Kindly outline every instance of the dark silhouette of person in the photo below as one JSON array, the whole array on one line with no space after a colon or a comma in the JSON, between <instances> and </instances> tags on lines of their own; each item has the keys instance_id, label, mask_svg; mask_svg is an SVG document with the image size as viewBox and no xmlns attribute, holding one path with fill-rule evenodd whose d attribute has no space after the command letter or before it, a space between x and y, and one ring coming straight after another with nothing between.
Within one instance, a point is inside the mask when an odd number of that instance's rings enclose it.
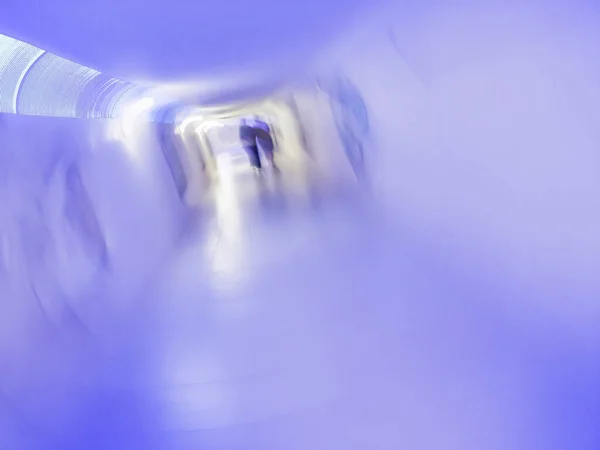
<instances>
[{"instance_id":1,"label":"dark silhouette of person","mask_svg":"<svg viewBox=\"0 0 600 450\"><path fill-rule=\"evenodd\" d=\"M262 167L258 146L255 128L251 126L244 117L240 122L240 140L245 151L249 159L251 167L256 170L260 170Z\"/></svg>"},{"instance_id":2,"label":"dark silhouette of person","mask_svg":"<svg viewBox=\"0 0 600 450\"><path fill-rule=\"evenodd\" d=\"M274 156L275 146L271 130L268 124L260 119L256 119L254 127L254 130L256 137L257 146L262 150L265 157L274 170L278 170L274 160Z\"/></svg>"}]
</instances>

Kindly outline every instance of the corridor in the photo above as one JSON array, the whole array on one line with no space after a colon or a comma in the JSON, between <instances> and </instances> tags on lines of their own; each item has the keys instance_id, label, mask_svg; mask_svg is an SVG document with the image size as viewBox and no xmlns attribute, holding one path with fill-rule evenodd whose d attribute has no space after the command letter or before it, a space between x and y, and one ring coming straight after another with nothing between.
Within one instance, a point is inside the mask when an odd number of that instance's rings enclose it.
<instances>
[{"instance_id":1,"label":"corridor","mask_svg":"<svg viewBox=\"0 0 600 450\"><path fill-rule=\"evenodd\" d=\"M600 446L600 214L599 129L598 6L590 1L453 3L349 0L313 1L139 2L135 0L105 0L102 4L21 0L0 6L0 399L0 450L598 450ZM244 156L240 118L268 128L281 174L251 172Z\"/></svg>"}]
</instances>

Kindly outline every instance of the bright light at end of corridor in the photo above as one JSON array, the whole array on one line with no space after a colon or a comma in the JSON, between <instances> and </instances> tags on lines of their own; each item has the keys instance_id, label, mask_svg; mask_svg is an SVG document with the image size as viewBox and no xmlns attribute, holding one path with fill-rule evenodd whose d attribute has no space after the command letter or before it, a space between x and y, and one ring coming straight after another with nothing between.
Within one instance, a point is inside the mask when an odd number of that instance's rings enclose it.
<instances>
[{"instance_id":1,"label":"bright light at end of corridor","mask_svg":"<svg viewBox=\"0 0 600 450\"><path fill-rule=\"evenodd\" d=\"M117 120L113 129L113 138L120 141L129 142L133 137L141 119L144 114L151 110L155 103L155 100L151 97L144 97L128 105L124 108L120 119Z\"/></svg>"},{"instance_id":2,"label":"bright light at end of corridor","mask_svg":"<svg viewBox=\"0 0 600 450\"><path fill-rule=\"evenodd\" d=\"M143 112L153 107L155 102L153 98L151 97L145 97L141 99L138 102L134 103L133 108L137 111Z\"/></svg>"},{"instance_id":3,"label":"bright light at end of corridor","mask_svg":"<svg viewBox=\"0 0 600 450\"><path fill-rule=\"evenodd\" d=\"M192 115L194 116L190 116L186 117L176 129L176 133L180 134L184 134L187 127L192 123L201 121L203 118L203 116L197 115Z\"/></svg>"}]
</instances>

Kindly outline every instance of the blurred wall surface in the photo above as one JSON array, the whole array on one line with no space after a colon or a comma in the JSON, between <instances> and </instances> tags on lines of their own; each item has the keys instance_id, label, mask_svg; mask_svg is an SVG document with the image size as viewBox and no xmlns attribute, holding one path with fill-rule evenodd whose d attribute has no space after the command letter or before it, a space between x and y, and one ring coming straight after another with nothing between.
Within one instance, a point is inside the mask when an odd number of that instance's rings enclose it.
<instances>
[{"instance_id":1,"label":"blurred wall surface","mask_svg":"<svg viewBox=\"0 0 600 450\"><path fill-rule=\"evenodd\" d=\"M343 124L338 120L340 116L339 112L345 112L345 105L341 105L337 98L326 89L330 86L314 83L312 87L299 88L293 92L291 104L295 117L297 132L311 162L310 167L320 174L320 178L328 183L341 184L354 184L356 180L353 164L354 160L345 145Z\"/></svg>"},{"instance_id":2,"label":"blurred wall surface","mask_svg":"<svg viewBox=\"0 0 600 450\"><path fill-rule=\"evenodd\" d=\"M175 181L159 143L155 124L148 122L137 127L136 135L125 143L111 136L110 130L117 126L117 122L2 115L0 119L1 159L0 193L2 205L1 218L3 290L11 290L15 295L5 297L17 303L20 297L37 298L37 308L52 322L64 320L66 314L76 314L83 320L94 320L95 311L116 312L127 304L119 304L132 296L161 264L172 249L182 225L182 206ZM36 314L40 313L9 302L2 307L16 309L12 312Z\"/></svg>"},{"instance_id":3,"label":"blurred wall surface","mask_svg":"<svg viewBox=\"0 0 600 450\"><path fill-rule=\"evenodd\" d=\"M374 188L397 218L430 245L455 273L519 299L502 298L502 308L534 311L570 324L572 332L597 335L595 324L599 314L600 220L597 206L600 192L598 105L600 101L599 65L594 55L600 41L598 18L592 6L580 2L548 5L492 3L457 7L429 2L423 6L397 5L377 15L329 49L320 72L339 71L352 80L364 97L378 154L373 155Z\"/></svg>"}]
</instances>

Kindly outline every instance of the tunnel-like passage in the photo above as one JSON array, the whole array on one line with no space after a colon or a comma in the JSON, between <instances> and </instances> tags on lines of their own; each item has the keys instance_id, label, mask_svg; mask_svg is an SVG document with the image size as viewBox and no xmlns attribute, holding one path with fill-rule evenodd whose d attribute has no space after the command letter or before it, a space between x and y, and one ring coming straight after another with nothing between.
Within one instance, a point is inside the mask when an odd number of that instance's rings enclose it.
<instances>
[{"instance_id":1,"label":"tunnel-like passage","mask_svg":"<svg viewBox=\"0 0 600 450\"><path fill-rule=\"evenodd\" d=\"M544 449L597 449L600 405L598 343L600 237L597 105L600 93L595 50L599 41L595 6L584 2L547 5L524 4L450 5L438 1L414 5L389 3L361 20L306 59L301 73L273 86L268 95L236 97L218 89L208 97L228 99L228 104L207 105L202 96L159 85L142 90L121 105L108 91L133 86L58 58L10 39L2 41L1 96L0 137L2 141L2 316L6 318L0 331L0 441L6 448L275 449L337 448ZM218 131L243 117L266 119L280 133L282 185L268 174L264 184L231 168L238 142ZM100 246L89 246L77 236L77 228L101 235ZM87 205L98 222L73 220ZM25 116L25 112L65 117Z\"/></svg>"}]
</instances>

